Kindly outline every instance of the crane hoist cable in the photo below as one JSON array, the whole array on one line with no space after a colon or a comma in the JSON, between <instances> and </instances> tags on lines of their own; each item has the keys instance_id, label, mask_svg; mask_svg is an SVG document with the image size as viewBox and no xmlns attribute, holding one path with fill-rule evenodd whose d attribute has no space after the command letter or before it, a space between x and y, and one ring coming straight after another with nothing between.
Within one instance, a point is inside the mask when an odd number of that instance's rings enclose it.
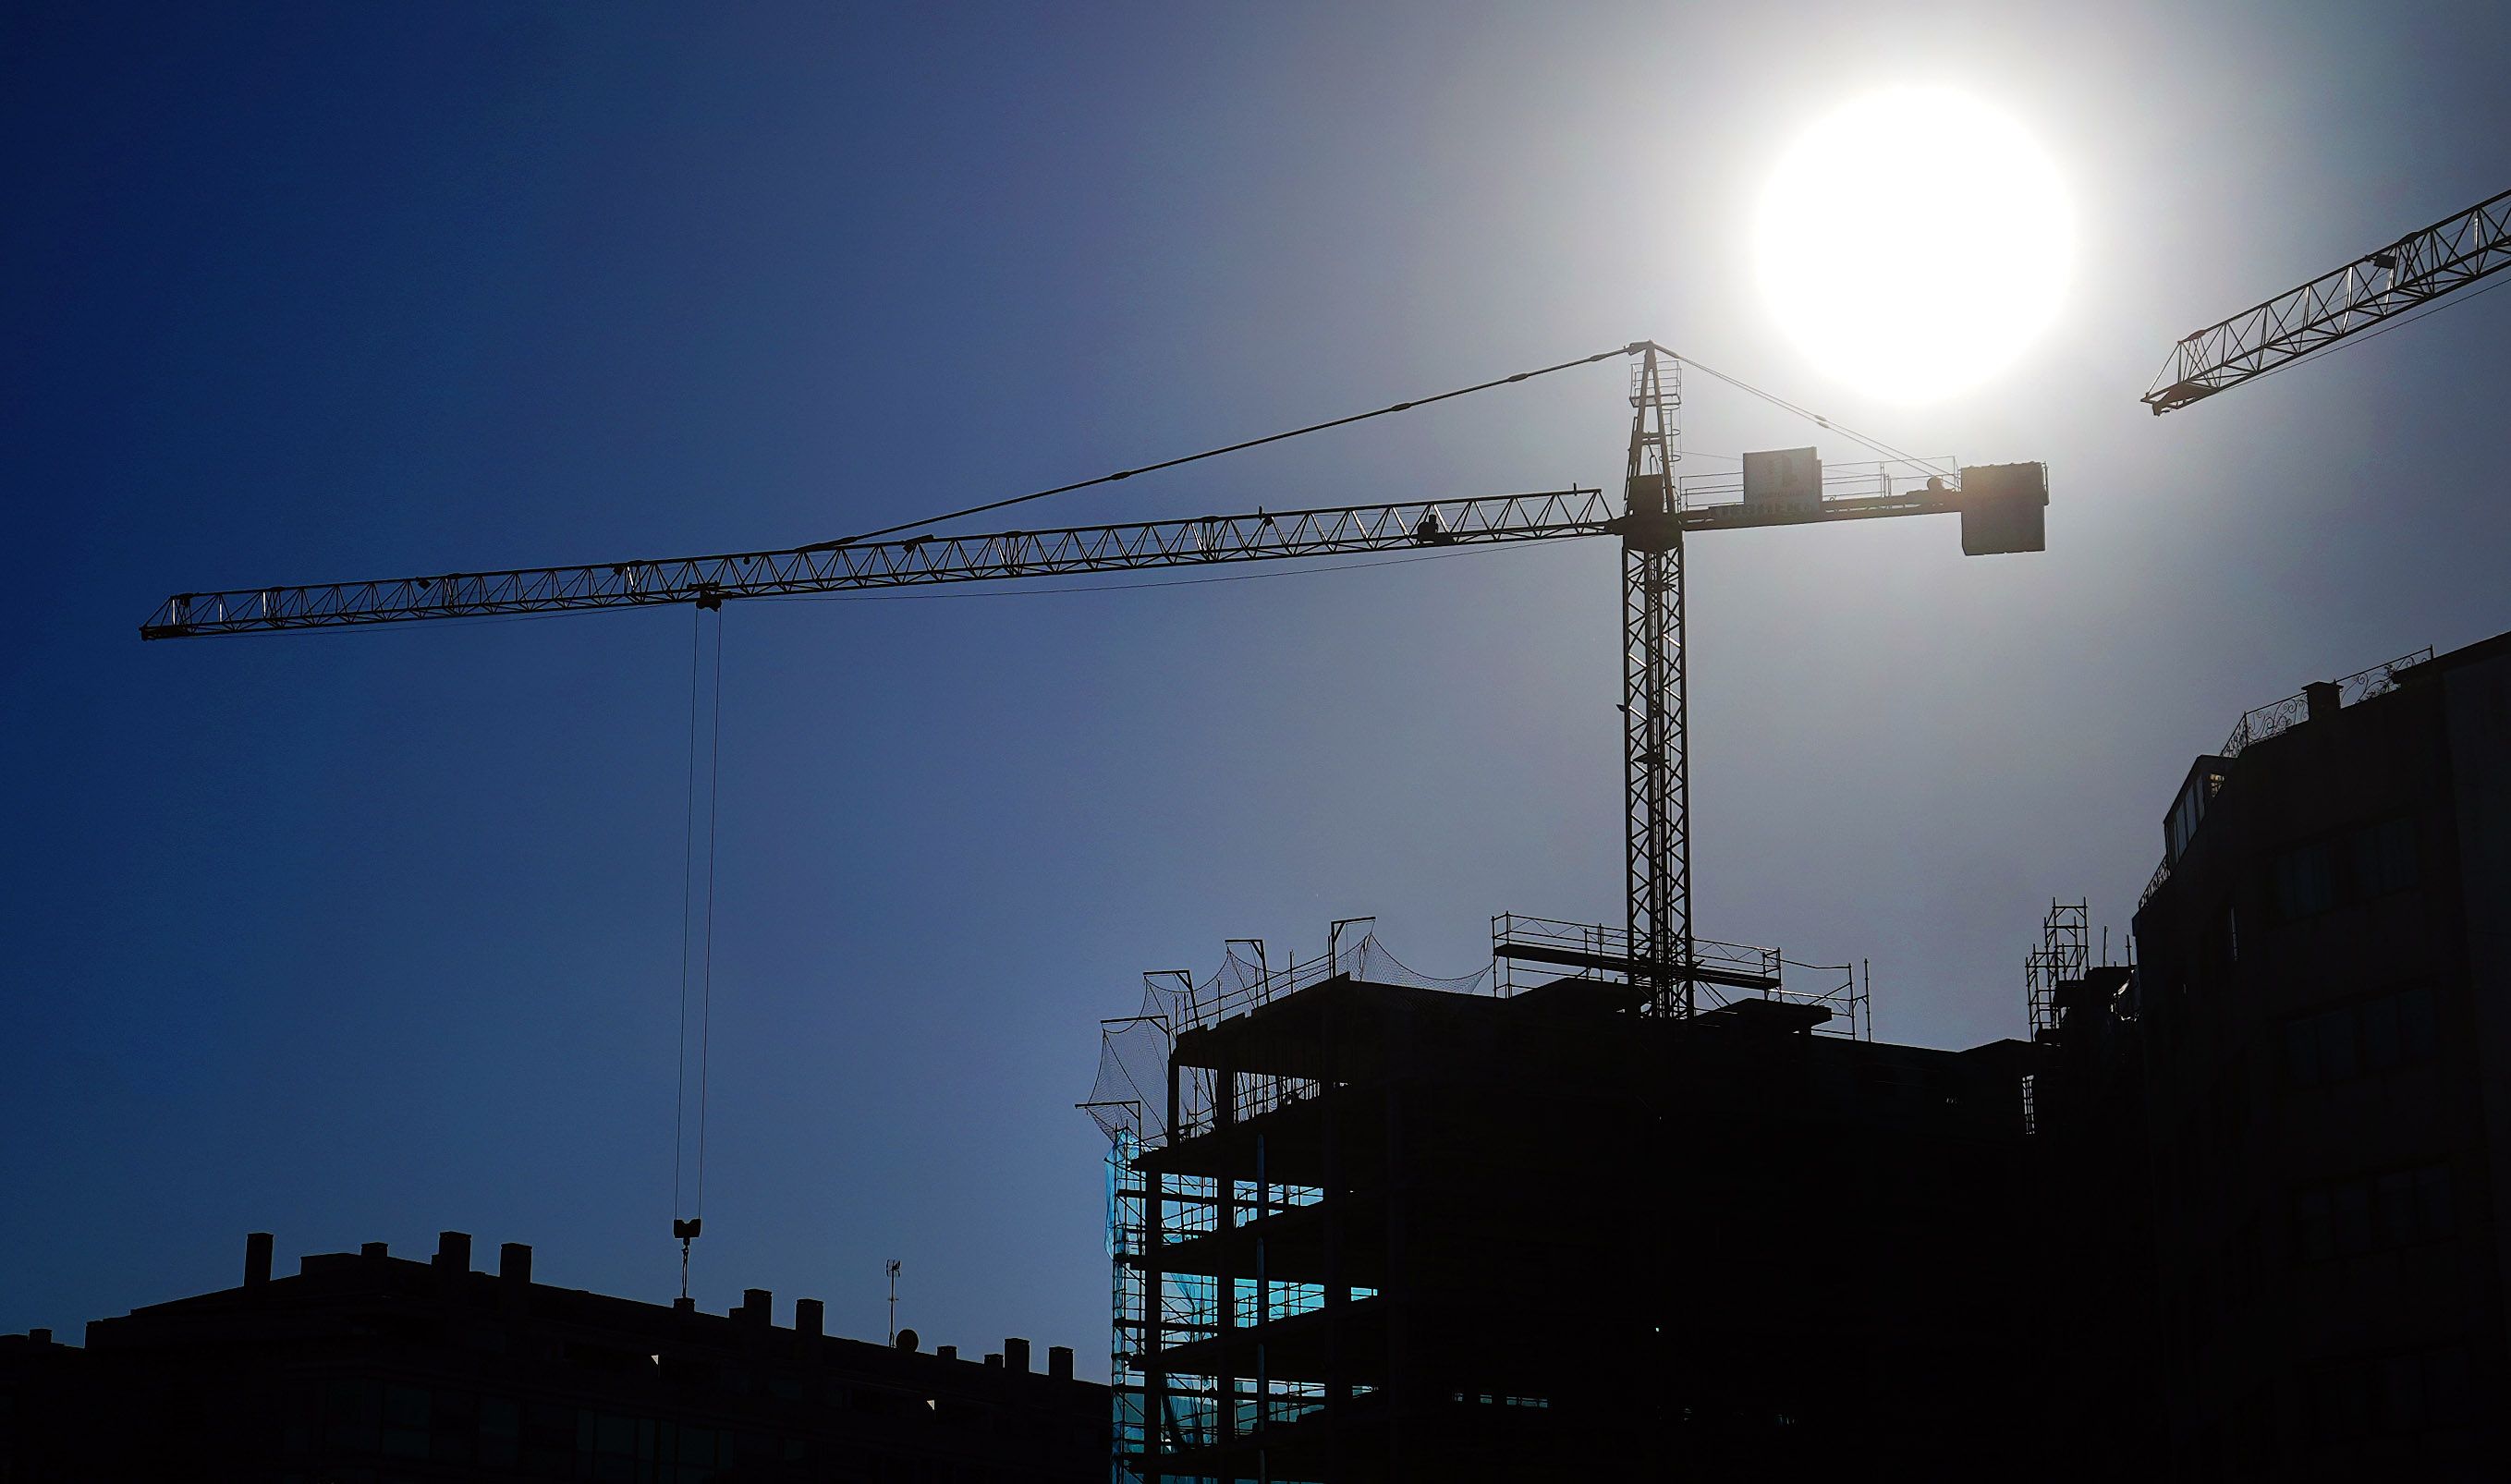
<instances>
[{"instance_id":1,"label":"crane hoist cable","mask_svg":"<svg viewBox=\"0 0 2511 1484\"><path fill-rule=\"evenodd\" d=\"M708 1100L711 1065L712 956L718 813L723 615L716 607L712 697L707 709L708 762L705 887L701 914L697 898L696 831L703 626L708 607L693 607L688 748L684 817L682 940L679 984L677 1073L675 1109L673 1235L681 1244L681 1298L687 1299L690 1246L702 1231ZM699 1063L694 1200L684 1220L682 1164L687 1146L686 1132L689 1008L692 957L697 960L700 1009ZM702 921L703 932L692 935L692 918Z\"/></svg>"}]
</instances>

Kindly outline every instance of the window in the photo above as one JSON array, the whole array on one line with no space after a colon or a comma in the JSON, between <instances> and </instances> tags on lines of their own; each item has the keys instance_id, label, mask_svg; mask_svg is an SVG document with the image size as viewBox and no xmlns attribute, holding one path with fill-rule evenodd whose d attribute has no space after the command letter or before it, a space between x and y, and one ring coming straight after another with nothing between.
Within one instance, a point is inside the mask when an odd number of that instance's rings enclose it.
<instances>
[{"instance_id":1,"label":"window","mask_svg":"<svg viewBox=\"0 0 2511 1484\"><path fill-rule=\"evenodd\" d=\"M2236 909L2227 900L2208 927L2203 957L2210 968L2219 971L2238 963L2239 955L2239 941Z\"/></svg>"},{"instance_id":2,"label":"window","mask_svg":"<svg viewBox=\"0 0 2511 1484\"><path fill-rule=\"evenodd\" d=\"M2430 987L2418 985L2397 995L2402 1060L2411 1063L2431 1059L2435 1055L2437 1043L2433 993Z\"/></svg>"},{"instance_id":3,"label":"window","mask_svg":"<svg viewBox=\"0 0 2511 1484\"><path fill-rule=\"evenodd\" d=\"M328 1386L324 1413L324 1436L328 1446L355 1452L374 1452L379 1445L380 1388L373 1383L351 1380L335 1380Z\"/></svg>"},{"instance_id":4,"label":"window","mask_svg":"<svg viewBox=\"0 0 2511 1484\"><path fill-rule=\"evenodd\" d=\"M384 1388L382 1450L388 1456L418 1459L429 1457L429 1392L421 1388L396 1385Z\"/></svg>"},{"instance_id":5,"label":"window","mask_svg":"<svg viewBox=\"0 0 2511 1484\"><path fill-rule=\"evenodd\" d=\"M2269 874L2272 914L2279 921L2289 921L2315 916L2335 908L2410 890L2419 883L2415 820L2399 816L2281 851L2272 857Z\"/></svg>"},{"instance_id":6,"label":"window","mask_svg":"<svg viewBox=\"0 0 2511 1484\"><path fill-rule=\"evenodd\" d=\"M2336 1186L2332 1196L2337 1252L2341 1256L2357 1255L2373 1250L2372 1189L2362 1181L2348 1181Z\"/></svg>"},{"instance_id":7,"label":"window","mask_svg":"<svg viewBox=\"0 0 2511 1484\"><path fill-rule=\"evenodd\" d=\"M2310 1374L2308 1391L2314 1429L2323 1440L2339 1441L2370 1435L2409 1433L2457 1425L2466 1417L2471 1402L2467 1351L2461 1344L2348 1359L2314 1367Z\"/></svg>"},{"instance_id":8,"label":"window","mask_svg":"<svg viewBox=\"0 0 2511 1484\"><path fill-rule=\"evenodd\" d=\"M2376 1241L2381 1248L2405 1246L2417 1239L2417 1230L2414 1171L2391 1171L2376 1178L2374 1189L2374 1208L2376 1214Z\"/></svg>"},{"instance_id":9,"label":"window","mask_svg":"<svg viewBox=\"0 0 2511 1484\"><path fill-rule=\"evenodd\" d=\"M2432 1163L2311 1187L2299 1192L2295 1201L2296 1245L2304 1262L2318 1262L2402 1248L2444 1239L2453 1232L2450 1170L2446 1163Z\"/></svg>"},{"instance_id":10,"label":"window","mask_svg":"<svg viewBox=\"0 0 2511 1484\"><path fill-rule=\"evenodd\" d=\"M2286 1022L2287 1076L2289 1084L2296 1086L2313 1085L2319 1082L2317 1050L2317 1032L2313 1017L2301 1017Z\"/></svg>"},{"instance_id":11,"label":"window","mask_svg":"<svg viewBox=\"0 0 2511 1484\"><path fill-rule=\"evenodd\" d=\"M2273 862L2273 882L2277 915L2287 921L2326 912L2336 905L2335 854L2329 842L2321 841L2278 852Z\"/></svg>"},{"instance_id":12,"label":"window","mask_svg":"<svg viewBox=\"0 0 2511 1484\"><path fill-rule=\"evenodd\" d=\"M2342 1082L2431 1060L2437 1046L2432 988L2420 984L2386 996L2340 1006L2287 1021L2285 1028L2287 1084L2297 1087Z\"/></svg>"},{"instance_id":13,"label":"window","mask_svg":"<svg viewBox=\"0 0 2511 1484\"><path fill-rule=\"evenodd\" d=\"M2330 1198L2326 1189L2314 1189L2303 1193L2297 1201L2298 1245L2305 1261L2326 1261L2335 1255Z\"/></svg>"},{"instance_id":14,"label":"window","mask_svg":"<svg viewBox=\"0 0 2511 1484\"><path fill-rule=\"evenodd\" d=\"M2359 1007L2359 1016L2364 1068L2369 1072L2376 1073L2395 1068L2402 1059L2398 1023L2398 1008L2396 997L2383 997Z\"/></svg>"},{"instance_id":15,"label":"window","mask_svg":"<svg viewBox=\"0 0 2511 1484\"><path fill-rule=\"evenodd\" d=\"M2317 1016L2319 1069L2322 1080L2330 1082L2347 1081L2358 1075L2355 1016L2348 1006Z\"/></svg>"},{"instance_id":16,"label":"window","mask_svg":"<svg viewBox=\"0 0 2511 1484\"><path fill-rule=\"evenodd\" d=\"M2354 831L2351 838L2355 891L2360 897L2371 898L2413 888L2418 881L2414 820L2403 817L2377 822Z\"/></svg>"},{"instance_id":17,"label":"window","mask_svg":"<svg viewBox=\"0 0 2511 1484\"><path fill-rule=\"evenodd\" d=\"M2415 1172L2415 1199L2419 1236L2435 1239L2446 1237L2453 1230L2450 1170L2446 1164L2426 1165Z\"/></svg>"},{"instance_id":18,"label":"window","mask_svg":"<svg viewBox=\"0 0 2511 1484\"><path fill-rule=\"evenodd\" d=\"M514 1399L485 1395L480 1399L478 1407L479 1460L483 1465L511 1467L518 1462L521 1426L521 1408Z\"/></svg>"}]
</instances>

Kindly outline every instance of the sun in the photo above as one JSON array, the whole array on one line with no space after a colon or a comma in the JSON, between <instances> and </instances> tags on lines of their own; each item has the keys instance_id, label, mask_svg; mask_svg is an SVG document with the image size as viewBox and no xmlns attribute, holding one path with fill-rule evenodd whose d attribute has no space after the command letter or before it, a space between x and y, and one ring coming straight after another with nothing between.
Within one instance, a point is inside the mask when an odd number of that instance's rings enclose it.
<instances>
[{"instance_id":1,"label":"sun","mask_svg":"<svg viewBox=\"0 0 2511 1484\"><path fill-rule=\"evenodd\" d=\"M1947 90L1909 88L1871 95L1817 121L1792 144L1763 192L1754 234L1760 285L1783 330L1826 372L1870 397L1903 404L1938 400L1978 386L2012 364L2052 323L2061 306L2072 256L2072 214L2052 160L2013 119L1976 100Z\"/></svg>"}]
</instances>

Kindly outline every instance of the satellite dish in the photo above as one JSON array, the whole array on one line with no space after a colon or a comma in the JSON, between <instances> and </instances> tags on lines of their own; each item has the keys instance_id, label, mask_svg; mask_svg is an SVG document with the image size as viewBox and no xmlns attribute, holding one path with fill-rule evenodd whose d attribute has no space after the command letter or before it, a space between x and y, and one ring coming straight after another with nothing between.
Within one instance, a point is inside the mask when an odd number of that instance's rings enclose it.
<instances>
[{"instance_id":1,"label":"satellite dish","mask_svg":"<svg viewBox=\"0 0 2511 1484\"><path fill-rule=\"evenodd\" d=\"M896 1349L905 1351L915 1351L919 1349L920 1337L913 1328L904 1328L897 1332L895 1340Z\"/></svg>"}]
</instances>

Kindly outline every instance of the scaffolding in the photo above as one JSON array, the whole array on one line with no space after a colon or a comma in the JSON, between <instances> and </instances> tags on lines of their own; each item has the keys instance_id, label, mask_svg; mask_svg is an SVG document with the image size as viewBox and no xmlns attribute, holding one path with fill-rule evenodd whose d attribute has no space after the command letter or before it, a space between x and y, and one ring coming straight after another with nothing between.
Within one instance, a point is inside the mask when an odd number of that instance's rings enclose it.
<instances>
[{"instance_id":1,"label":"scaffolding","mask_svg":"<svg viewBox=\"0 0 2511 1484\"><path fill-rule=\"evenodd\" d=\"M1335 976L1466 995L1487 992L1494 970L1450 979L1418 974L1393 958L1368 930L1370 919L1333 923L1323 955L1274 966L1263 939L1229 939L1220 968L1199 981L1187 970L1146 971L1139 1013L1101 1022L1101 1065L1092 1099L1082 1105L1110 1139L1106 1170L1112 1316L1109 1375L1114 1406L1114 1478L1123 1484L1145 1479L1145 1460L1205 1453L1289 1427L1326 1405L1326 1385L1314 1379L1273 1377L1259 1358L1249 1374L1231 1369L1225 1334L1319 1313L1330 1303L1326 1283L1279 1278L1264 1268L1264 1244L1241 1239L1254 1224L1290 1216L1325 1198L1323 1186L1270 1178L1258 1161L1256 1178L1159 1167L1155 1155L1176 1145L1322 1096L1327 1079L1276 1071L1221 1071L1178 1060L1178 1038L1254 1013ZM1334 1303L1371 1299L1375 1288L1344 1282ZM1219 1479L1163 1467L1163 1480ZM1354 1383L1348 1393L1365 1397L1373 1388Z\"/></svg>"},{"instance_id":2,"label":"scaffolding","mask_svg":"<svg viewBox=\"0 0 2511 1484\"><path fill-rule=\"evenodd\" d=\"M2066 903L2053 899L2043 922L2041 945L2026 954L2027 996L2033 1038L2038 1041L2054 1034L2063 1022L2063 984L2083 979L2090 966L2090 935L2088 902Z\"/></svg>"},{"instance_id":3,"label":"scaffolding","mask_svg":"<svg viewBox=\"0 0 2511 1484\"><path fill-rule=\"evenodd\" d=\"M1680 973L1695 986L1691 1002L1695 1013L1706 1013L1751 998L1817 1008L1825 1012L1814 1033L1871 1042L1871 989L1852 964L1819 965L1787 958L1779 948L1692 938L1692 958ZM1493 993L1507 997L1558 981L1564 968L1599 977L1606 985L1632 982L1634 962L1626 929L1505 913L1492 917ZM1792 983L1787 970L1799 971Z\"/></svg>"},{"instance_id":4,"label":"scaffolding","mask_svg":"<svg viewBox=\"0 0 2511 1484\"><path fill-rule=\"evenodd\" d=\"M1434 992L1416 1003L1572 996L1604 1010L1652 1015L1622 929L1508 914L1493 919L1493 961L1478 973L1446 979L1417 973L1386 952L1366 918L1333 923L1323 954L1279 963L1262 939L1228 940L1219 968L1202 976L1178 969L1143 973L1138 1012L1101 1022L1101 1068L1087 1110L1109 1139L1105 1178L1112 1313L1110 1362L1116 1480L1309 1479L1332 1474L1333 1420L1312 1414L1369 1404L1378 1383L1349 1359L1358 1335L1382 1336L1381 1281L1367 1248L1338 1244L1349 1201L1329 1202L1353 1171L1295 1134L1300 1119L1334 1127L1336 1099L1369 1054L1331 1027L1333 996L1293 998L1341 977L1371 991ZM1872 1041L1869 992L1851 967L1803 965L1771 948L1696 939L1689 970L1699 1016L1784 1004L1786 1021L1827 1038ZM1495 1394L1489 1405L1543 1409L1545 1397Z\"/></svg>"}]
</instances>

